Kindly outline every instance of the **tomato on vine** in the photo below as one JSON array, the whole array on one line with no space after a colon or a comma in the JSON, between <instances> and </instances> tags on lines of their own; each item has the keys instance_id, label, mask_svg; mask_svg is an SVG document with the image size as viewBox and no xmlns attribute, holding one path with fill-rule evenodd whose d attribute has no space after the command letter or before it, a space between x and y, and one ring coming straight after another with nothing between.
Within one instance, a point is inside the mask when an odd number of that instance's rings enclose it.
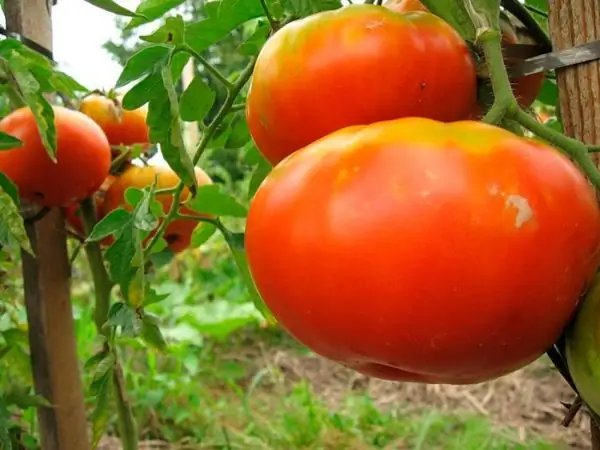
<instances>
[{"instance_id":1,"label":"tomato on vine","mask_svg":"<svg viewBox=\"0 0 600 450\"><path fill-rule=\"evenodd\" d=\"M142 189L151 185L157 175L157 189L163 189L174 188L180 181L179 177L169 166L165 165L139 166L131 165L122 172L110 186L106 192L102 206L102 214L105 215L117 208L122 207L128 210L132 209L131 205L127 204L125 200L125 191L131 187ZM191 219L176 219L169 223L163 236L172 252L177 253L187 249L191 242L191 236L199 221ZM171 207L173 199L172 193L158 193L155 198L161 203L165 215ZM197 181L199 186L212 184L211 178L202 169L195 167ZM207 217L206 215L197 213L182 205L178 212L182 214L200 217ZM181 197L182 204L186 201L190 194L187 186L183 191ZM148 236L147 241L155 235L156 229Z\"/></svg>"},{"instance_id":2,"label":"tomato on vine","mask_svg":"<svg viewBox=\"0 0 600 450\"><path fill-rule=\"evenodd\" d=\"M380 6L355 4L331 11L321 12L287 24L270 37L259 54L249 88L246 111L248 126L255 144L268 161L275 164L294 151L342 127L410 116L422 116L444 121L452 121L469 118L476 100L476 81L475 64L466 43L452 27L435 15L428 13L399 14Z\"/></svg>"},{"instance_id":3,"label":"tomato on vine","mask_svg":"<svg viewBox=\"0 0 600 450\"><path fill-rule=\"evenodd\" d=\"M107 96L99 94L90 94L83 99L80 106L80 111L92 118L104 130L109 142L113 146L128 146L136 144L149 144L149 128L146 123L147 113L147 107L143 107L133 110L127 110L123 108L120 103L120 97L113 99Z\"/></svg>"},{"instance_id":4,"label":"tomato on vine","mask_svg":"<svg viewBox=\"0 0 600 450\"><path fill-rule=\"evenodd\" d=\"M0 130L19 139L24 143L21 147L0 152L0 171L15 183L22 198L40 205L50 207L65 206L88 197L98 190L108 175L111 163L111 152L109 143L101 128L92 120L84 114L58 106L53 106L57 139L56 163L52 161L45 148L40 137L38 127L31 109L25 107L14 110L0 121Z\"/></svg>"},{"instance_id":5,"label":"tomato on vine","mask_svg":"<svg viewBox=\"0 0 600 450\"><path fill-rule=\"evenodd\" d=\"M422 118L407 118L341 129L299 150L277 165L262 183L250 205L246 231L246 249L251 272L260 295L279 322L291 335L320 355L368 375L391 380L457 384L482 382L506 374L534 361L556 341L575 310L580 296L600 262L600 212L595 193L575 164L553 148L533 140L521 138L501 128L469 120L448 124Z\"/></svg>"}]
</instances>

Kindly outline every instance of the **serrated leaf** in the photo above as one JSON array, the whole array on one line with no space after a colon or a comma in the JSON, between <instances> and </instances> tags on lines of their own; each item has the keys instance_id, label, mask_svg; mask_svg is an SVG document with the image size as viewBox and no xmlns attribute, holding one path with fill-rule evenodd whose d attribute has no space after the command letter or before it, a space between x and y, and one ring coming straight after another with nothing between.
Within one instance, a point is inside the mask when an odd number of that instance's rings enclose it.
<instances>
[{"instance_id":1,"label":"serrated leaf","mask_svg":"<svg viewBox=\"0 0 600 450\"><path fill-rule=\"evenodd\" d=\"M131 187L126 190L125 196L135 208L133 214L134 227L140 230L147 231L152 231L158 226L158 220L151 208L155 202L156 180L155 178L149 189L142 190Z\"/></svg>"},{"instance_id":2,"label":"serrated leaf","mask_svg":"<svg viewBox=\"0 0 600 450\"><path fill-rule=\"evenodd\" d=\"M114 386L112 377L105 377L95 386L94 393L95 395L94 408L91 415L92 427L92 448L96 448L104 435L110 418L109 404L109 400L112 396L113 385Z\"/></svg>"},{"instance_id":3,"label":"serrated leaf","mask_svg":"<svg viewBox=\"0 0 600 450\"><path fill-rule=\"evenodd\" d=\"M198 185L193 162L185 147L181 126L179 119L180 114L179 109L178 99L169 67L163 67L162 72L162 76L170 112L169 129L165 135L168 139L159 140L162 155L165 160L190 190L194 191Z\"/></svg>"},{"instance_id":4,"label":"serrated leaf","mask_svg":"<svg viewBox=\"0 0 600 450\"><path fill-rule=\"evenodd\" d=\"M121 328L124 334L132 334L132 330L135 330L137 328L136 321L138 320L136 312L131 306L122 302L114 304L119 306L118 308L114 308L114 312L111 308L111 314L109 314L108 322L109 326L113 327L117 327Z\"/></svg>"},{"instance_id":5,"label":"serrated leaf","mask_svg":"<svg viewBox=\"0 0 600 450\"><path fill-rule=\"evenodd\" d=\"M136 12L143 14L146 18L134 18L126 25L125 30L130 30L145 23L147 23L162 17L171 10L184 3L185 0L143 0L136 9Z\"/></svg>"},{"instance_id":6,"label":"serrated leaf","mask_svg":"<svg viewBox=\"0 0 600 450\"><path fill-rule=\"evenodd\" d=\"M190 122L202 122L206 116L210 111L216 99L216 94L201 77L197 75L192 80L181 96L180 103L180 113L182 120Z\"/></svg>"},{"instance_id":7,"label":"serrated leaf","mask_svg":"<svg viewBox=\"0 0 600 450\"><path fill-rule=\"evenodd\" d=\"M186 33L185 40L196 52L200 53L227 36L230 32L249 20L264 17L265 13L263 8L259 0L223 0L205 3L205 9L208 17L198 22L190 24L186 27Z\"/></svg>"},{"instance_id":8,"label":"serrated leaf","mask_svg":"<svg viewBox=\"0 0 600 450\"><path fill-rule=\"evenodd\" d=\"M181 45L184 41L185 23L182 16L176 15L178 16L166 18L164 24L153 33L150 35L139 36L141 40L152 43L160 44Z\"/></svg>"},{"instance_id":9,"label":"serrated leaf","mask_svg":"<svg viewBox=\"0 0 600 450\"><path fill-rule=\"evenodd\" d=\"M246 217L247 213L246 208L230 195L221 191L219 185L214 184L199 187L195 197L185 205L198 213L212 214L220 216L242 217Z\"/></svg>"},{"instance_id":10,"label":"serrated leaf","mask_svg":"<svg viewBox=\"0 0 600 450\"><path fill-rule=\"evenodd\" d=\"M39 133L43 144L48 154L53 161L56 161L56 156L57 140L53 108L42 94L39 83L27 68L27 60L15 50L12 50L7 61L9 67L18 85L26 104L31 110L35 118Z\"/></svg>"},{"instance_id":11,"label":"serrated leaf","mask_svg":"<svg viewBox=\"0 0 600 450\"><path fill-rule=\"evenodd\" d=\"M58 70L54 70L51 76L50 81L51 85L55 88L55 90L64 94L73 99L76 98L76 93L80 93L89 92L89 89L81 84L76 80L70 76L63 72Z\"/></svg>"},{"instance_id":12,"label":"serrated leaf","mask_svg":"<svg viewBox=\"0 0 600 450\"><path fill-rule=\"evenodd\" d=\"M130 89L123 97L122 101L122 105L124 109L132 110L136 109L153 100L159 97L163 89L162 86L163 83L159 68L157 71L152 73ZM154 139L152 142L156 142Z\"/></svg>"},{"instance_id":13,"label":"serrated leaf","mask_svg":"<svg viewBox=\"0 0 600 450\"><path fill-rule=\"evenodd\" d=\"M23 218L20 213L20 203L16 195L17 189L15 185L4 174L0 172L0 242L4 245L9 245L11 238L15 240L24 250L33 256L35 256L29 239L27 235Z\"/></svg>"},{"instance_id":14,"label":"serrated leaf","mask_svg":"<svg viewBox=\"0 0 600 450\"><path fill-rule=\"evenodd\" d=\"M160 294L156 292L153 288L149 287L147 290L145 299L144 300L144 306L146 306L157 303L161 302L170 296L170 294L169 293L165 294Z\"/></svg>"},{"instance_id":15,"label":"serrated leaf","mask_svg":"<svg viewBox=\"0 0 600 450\"><path fill-rule=\"evenodd\" d=\"M217 229L217 226L211 223L207 222L200 222L194 230L192 234L190 248L196 248L202 245L206 242L213 236Z\"/></svg>"},{"instance_id":16,"label":"serrated leaf","mask_svg":"<svg viewBox=\"0 0 600 450\"><path fill-rule=\"evenodd\" d=\"M127 286L135 273L135 268L131 265L136 256L136 246L135 242L139 237L139 230L134 229L132 221L128 225L123 228L120 234L110 247L105 251L105 258L109 266L109 274L112 280L120 285L122 292Z\"/></svg>"},{"instance_id":17,"label":"serrated leaf","mask_svg":"<svg viewBox=\"0 0 600 450\"><path fill-rule=\"evenodd\" d=\"M244 55L251 56L256 56L260 51L264 45L269 35L271 28L268 22L264 20L258 20L255 25L252 33L248 39L240 45L240 53Z\"/></svg>"},{"instance_id":18,"label":"serrated leaf","mask_svg":"<svg viewBox=\"0 0 600 450\"><path fill-rule=\"evenodd\" d=\"M166 61L170 50L168 46L162 45L151 45L143 48L129 58L125 64L125 66L116 83L116 87L121 87L134 81L139 79L145 75L151 73L156 65L162 62Z\"/></svg>"},{"instance_id":19,"label":"serrated leaf","mask_svg":"<svg viewBox=\"0 0 600 450\"><path fill-rule=\"evenodd\" d=\"M142 317L141 332L141 336L144 341L149 345L161 351L165 351L167 348L167 344L161 331L158 325L159 321L157 317L153 315L148 313L144 313Z\"/></svg>"},{"instance_id":20,"label":"serrated leaf","mask_svg":"<svg viewBox=\"0 0 600 450\"><path fill-rule=\"evenodd\" d=\"M234 260L246 287L254 304L268 322L273 324L277 321L266 305L257 289L253 279L248 265L244 242L245 235L242 233L233 233L223 227L222 226L221 230L226 241L232 253Z\"/></svg>"},{"instance_id":21,"label":"serrated leaf","mask_svg":"<svg viewBox=\"0 0 600 450\"><path fill-rule=\"evenodd\" d=\"M96 353L89 358L88 359L84 364L84 368L86 369L90 369L98 365L101 361L105 359L108 353L104 350L101 351Z\"/></svg>"},{"instance_id":22,"label":"serrated leaf","mask_svg":"<svg viewBox=\"0 0 600 450\"><path fill-rule=\"evenodd\" d=\"M0 131L0 150L9 150L13 149L20 148L23 144L21 140L15 137L4 132Z\"/></svg>"},{"instance_id":23,"label":"serrated leaf","mask_svg":"<svg viewBox=\"0 0 600 450\"><path fill-rule=\"evenodd\" d=\"M133 12L111 0L84 0L88 3L94 6L104 10L121 16L134 17L144 18L144 15L138 12Z\"/></svg>"},{"instance_id":24,"label":"serrated leaf","mask_svg":"<svg viewBox=\"0 0 600 450\"><path fill-rule=\"evenodd\" d=\"M122 208L118 208L113 210L96 223L90 234L86 240L90 242L99 241L111 235L116 235L125 227L131 223L133 219L131 213Z\"/></svg>"}]
</instances>

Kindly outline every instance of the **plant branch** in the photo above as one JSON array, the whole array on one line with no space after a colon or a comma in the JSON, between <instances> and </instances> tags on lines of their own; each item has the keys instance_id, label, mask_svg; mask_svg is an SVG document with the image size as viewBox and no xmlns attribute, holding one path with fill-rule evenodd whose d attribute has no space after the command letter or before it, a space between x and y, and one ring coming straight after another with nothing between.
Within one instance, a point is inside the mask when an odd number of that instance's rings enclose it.
<instances>
[{"instance_id":1,"label":"plant branch","mask_svg":"<svg viewBox=\"0 0 600 450\"><path fill-rule=\"evenodd\" d=\"M211 64L201 55L188 45L184 44L178 48L188 53L194 57L205 69L211 76L223 85L224 85L228 92L231 92L234 88L231 82L226 78Z\"/></svg>"},{"instance_id":2,"label":"plant branch","mask_svg":"<svg viewBox=\"0 0 600 450\"><path fill-rule=\"evenodd\" d=\"M497 124L501 123L510 110L518 108L518 104L513 94L510 81L504 61L501 44L501 33L495 30L487 29L480 37L480 41L488 67L488 71L494 95L494 101L490 109L483 118L481 122L492 124Z\"/></svg>"},{"instance_id":3,"label":"plant branch","mask_svg":"<svg viewBox=\"0 0 600 450\"><path fill-rule=\"evenodd\" d=\"M597 189L600 189L600 173L590 156L586 145L575 139L568 137L561 133L541 124L520 108L516 108L511 114L513 119L538 136L567 153L580 167L583 172Z\"/></svg>"},{"instance_id":4,"label":"plant branch","mask_svg":"<svg viewBox=\"0 0 600 450\"><path fill-rule=\"evenodd\" d=\"M278 29L279 28L279 24L273 17L266 3L266 0L260 0L261 5L263 10L272 30L274 31Z\"/></svg>"},{"instance_id":5,"label":"plant branch","mask_svg":"<svg viewBox=\"0 0 600 450\"><path fill-rule=\"evenodd\" d=\"M99 242L87 242L85 248L93 278L95 294L94 320L98 333L106 337L108 347L115 357L113 377L118 414L118 424L123 450L138 450L138 438L135 420L131 407L126 397L121 365L114 345L110 345L110 330L104 326L108 319L111 292L114 285L109 276L105 266ZM95 206L92 198L88 198L81 202L82 219L86 236L90 233L96 223Z\"/></svg>"},{"instance_id":6,"label":"plant branch","mask_svg":"<svg viewBox=\"0 0 600 450\"><path fill-rule=\"evenodd\" d=\"M543 50L547 52L552 50L552 42L537 20L531 15L526 7L518 0L503 0L502 5L518 19L521 21L535 41L545 49Z\"/></svg>"},{"instance_id":7,"label":"plant branch","mask_svg":"<svg viewBox=\"0 0 600 450\"><path fill-rule=\"evenodd\" d=\"M524 6L530 11L543 17L547 19L548 17L548 13L534 6L529 4L525 4Z\"/></svg>"},{"instance_id":8,"label":"plant branch","mask_svg":"<svg viewBox=\"0 0 600 450\"><path fill-rule=\"evenodd\" d=\"M248 81L253 73L256 58L253 58L232 85L223 104L216 115L208 126L203 134L192 159L194 167L196 165L206 149L218 127L228 114L235 101L236 97ZM179 207L181 202L181 195L185 186L184 182L180 182L175 188L173 195L173 200L170 209L151 240L144 250L144 256L147 257L156 243L161 239L169 223L177 216Z\"/></svg>"}]
</instances>

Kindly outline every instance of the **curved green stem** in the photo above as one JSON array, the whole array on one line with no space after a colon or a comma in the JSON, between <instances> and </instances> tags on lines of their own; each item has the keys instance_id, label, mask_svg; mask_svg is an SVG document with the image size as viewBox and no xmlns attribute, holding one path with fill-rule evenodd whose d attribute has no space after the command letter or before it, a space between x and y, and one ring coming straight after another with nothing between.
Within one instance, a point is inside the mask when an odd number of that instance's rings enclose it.
<instances>
[{"instance_id":1,"label":"curved green stem","mask_svg":"<svg viewBox=\"0 0 600 450\"><path fill-rule=\"evenodd\" d=\"M536 19L532 17L525 5L517 0L503 0L502 5L519 20L520 20L527 29L529 33L537 43L544 47L544 51L551 51L552 47L552 42L544 30Z\"/></svg>"},{"instance_id":2,"label":"curved green stem","mask_svg":"<svg viewBox=\"0 0 600 450\"><path fill-rule=\"evenodd\" d=\"M532 5L528 4L524 4L525 8L530 11L543 17L546 18L548 17L548 13Z\"/></svg>"},{"instance_id":3,"label":"curved green stem","mask_svg":"<svg viewBox=\"0 0 600 450\"><path fill-rule=\"evenodd\" d=\"M600 173L589 154L586 145L575 139L571 138L540 123L520 108L515 109L517 110L512 111L511 118L541 138L568 154L580 167L584 173L596 188L600 189Z\"/></svg>"},{"instance_id":4,"label":"curved green stem","mask_svg":"<svg viewBox=\"0 0 600 450\"><path fill-rule=\"evenodd\" d=\"M260 0L261 5L267 19L272 30L274 31L278 29L279 25L272 15L265 0Z\"/></svg>"},{"instance_id":5,"label":"curved green stem","mask_svg":"<svg viewBox=\"0 0 600 450\"><path fill-rule=\"evenodd\" d=\"M93 280L95 292L94 320L98 333L105 337L108 347L115 357L113 380L115 384L115 397L118 414L118 427L122 443L123 450L138 450L138 440L137 427L130 403L127 399L121 367L116 349L110 343L111 334L109 329L103 325L108 321L111 292L114 285L109 276L105 266L99 242L89 242L84 246L87 255ZM95 206L92 198L88 198L81 202L82 219L86 236L90 233L96 223Z\"/></svg>"},{"instance_id":6,"label":"curved green stem","mask_svg":"<svg viewBox=\"0 0 600 450\"><path fill-rule=\"evenodd\" d=\"M596 145L589 145L591 146L587 146L588 152L593 153L595 153L600 152L600 146Z\"/></svg>"},{"instance_id":7,"label":"curved green stem","mask_svg":"<svg viewBox=\"0 0 600 450\"><path fill-rule=\"evenodd\" d=\"M226 99L216 115L203 134L192 159L194 166L196 165L206 149L218 127L224 119L229 113L234 103L237 96L250 78L254 69L256 58L253 58L243 71L240 74L228 92ZM156 243L161 239L168 225L177 215L181 200L181 195L185 186L181 181L175 188L173 195L173 200L170 209L151 240L144 250L144 256L147 257Z\"/></svg>"},{"instance_id":8,"label":"curved green stem","mask_svg":"<svg viewBox=\"0 0 600 450\"><path fill-rule=\"evenodd\" d=\"M504 61L501 44L501 36L500 32L488 28L480 37L480 41L488 67L488 71L494 95L494 101L490 109L483 118L482 122L493 124L500 124L510 110L518 109L518 104L514 96L509 78Z\"/></svg>"},{"instance_id":9,"label":"curved green stem","mask_svg":"<svg viewBox=\"0 0 600 450\"><path fill-rule=\"evenodd\" d=\"M188 45L184 44L177 48L181 50L181 51L185 51L194 57L204 68L211 76L219 82L230 92L234 87L230 81L224 76L211 64L201 55Z\"/></svg>"}]
</instances>

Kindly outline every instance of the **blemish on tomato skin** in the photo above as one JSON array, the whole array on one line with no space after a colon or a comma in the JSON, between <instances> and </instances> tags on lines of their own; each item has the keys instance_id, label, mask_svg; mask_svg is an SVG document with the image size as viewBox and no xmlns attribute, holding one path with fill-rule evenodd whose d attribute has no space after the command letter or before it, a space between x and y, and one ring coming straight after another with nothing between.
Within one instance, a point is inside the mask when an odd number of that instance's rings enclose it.
<instances>
[{"instance_id":1,"label":"blemish on tomato skin","mask_svg":"<svg viewBox=\"0 0 600 450\"><path fill-rule=\"evenodd\" d=\"M505 206L508 207L512 207L517 210L517 214L515 220L515 224L516 228L520 228L526 223L532 219L534 215L533 210L530 205L528 200L525 197L518 195L513 194L506 197Z\"/></svg>"}]
</instances>

